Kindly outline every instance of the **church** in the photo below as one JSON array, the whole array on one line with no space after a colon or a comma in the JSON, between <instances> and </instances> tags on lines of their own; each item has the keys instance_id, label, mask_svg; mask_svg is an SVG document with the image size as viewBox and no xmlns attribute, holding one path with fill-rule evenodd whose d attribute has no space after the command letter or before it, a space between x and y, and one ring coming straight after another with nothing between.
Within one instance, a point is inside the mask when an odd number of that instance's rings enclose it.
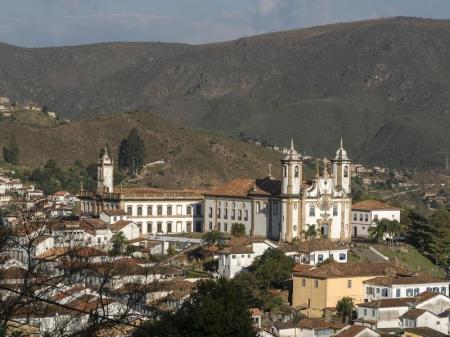
<instances>
[{"instance_id":1,"label":"church","mask_svg":"<svg viewBox=\"0 0 450 337\"><path fill-rule=\"evenodd\" d=\"M322 159L323 166L322 173L317 169L315 177L312 181L304 181L303 176L303 157L297 152L292 141L290 148L284 151L281 161L281 180L272 177L270 172L266 178L260 179L235 179L221 186L212 189L204 193L205 205L204 231L215 230L226 232L230 230L232 223L239 222L245 225L247 235L289 242L303 239L308 228L313 225L319 237L337 241L349 241L351 237L351 183L350 166L351 162L341 140L340 145L333 160Z\"/></svg>"},{"instance_id":2,"label":"church","mask_svg":"<svg viewBox=\"0 0 450 337\"><path fill-rule=\"evenodd\" d=\"M99 216L103 210L122 210L127 214L127 218L136 222L142 235L153 233L163 234L167 233L202 232L217 230L228 233L234 223L243 223L248 236L257 237L289 242L303 239L311 225L316 229L318 236L336 241L349 241L351 237L351 187L350 160L341 140L340 145L333 160L323 159L321 173L318 168L314 179L308 182L303 179L303 157L295 148L292 140L290 148L284 151L281 160L281 179L274 178L269 170L268 176L261 179L236 179L217 187L204 190L169 190L150 188L115 188L113 181L114 162L109 156L106 149L98 160L97 191L87 191L81 188L79 197L81 201L81 213L85 216Z\"/></svg>"}]
</instances>

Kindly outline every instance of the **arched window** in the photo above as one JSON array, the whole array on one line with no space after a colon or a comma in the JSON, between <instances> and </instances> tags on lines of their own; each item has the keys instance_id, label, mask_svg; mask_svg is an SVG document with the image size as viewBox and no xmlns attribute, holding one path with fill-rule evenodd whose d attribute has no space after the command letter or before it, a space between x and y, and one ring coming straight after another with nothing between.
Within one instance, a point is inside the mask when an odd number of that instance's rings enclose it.
<instances>
[{"instance_id":1,"label":"arched window","mask_svg":"<svg viewBox=\"0 0 450 337\"><path fill-rule=\"evenodd\" d=\"M344 177L347 178L349 173L348 170L348 166L344 166Z\"/></svg>"},{"instance_id":2,"label":"arched window","mask_svg":"<svg viewBox=\"0 0 450 337\"><path fill-rule=\"evenodd\" d=\"M137 214L138 216L142 216L142 207L140 204L137 208Z\"/></svg>"},{"instance_id":3,"label":"arched window","mask_svg":"<svg viewBox=\"0 0 450 337\"><path fill-rule=\"evenodd\" d=\"M167 233L172 233L172 224L173 223L169 222L167 224Z\"/></svg>"},{"instance_id":4,"label":"arched window","mask_svg":"<svg viewBox=\"0 0 450 337\"><path fill-rule=\"evenodd\" d=\"M285 166L283 166L283 176L286 177L287 177L287 167Z\"/></svg>"},{"instance_id":5,"label":"arched window","mask_svg":"<svg viewBox=\"0 0 450 337\"><path fill-rule=\"evenodd\" d=\"M318 257L318 262L323 262L324 257L323 254L319 254Z\"/></svg>"},{"instance_id":6,"label":"arched window","mask_svg":"<svg viewBox=\"0 0 450 337\"><path fill-rule=\"evenodd\" d=\"M294 175L295 177L299 177L299 166L295 166Z\"/></svg>"},{"instance_id":7,"label":"arched window","mask_svg":"<svg viewBox=\"0 0 450 337\"><path fill-rule=\"evenodd\" d=\"M167 215L172 215L172 206L170 205L168 206L167 207Z\"/></svg>"}]
</instances>

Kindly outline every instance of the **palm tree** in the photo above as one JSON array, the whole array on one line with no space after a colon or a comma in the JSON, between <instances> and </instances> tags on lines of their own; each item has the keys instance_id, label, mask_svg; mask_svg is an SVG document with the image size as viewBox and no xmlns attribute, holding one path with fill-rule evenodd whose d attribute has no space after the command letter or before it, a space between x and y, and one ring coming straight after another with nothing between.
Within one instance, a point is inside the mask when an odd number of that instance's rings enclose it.
<instances>
[{"instance_id":1,"label":"palm tree","mask_svg":"<svg viewBox=\"0 0 450 337\"><path fill-rule=\"evenodd\" d=\"M307 230L302 232L302 233L307 241L309 239L316 238L318 236L318 232L315 225L308 225L308 226Z\"/></svg>"},{"instance_id":2,"label":"palm tree","mask_svg":"<svg viewBox=\"0 0 450 337\"><path fill-rule=\"evenodd\" d=\"M215 251L214 251L216 244L223 244L225 241L225 237L223 233L217 230L213 230L208 232L203 235L202 240L203 242L207 244L212 245L213 253L213 260L215 256Z\"/></svg>"}]
</instances>

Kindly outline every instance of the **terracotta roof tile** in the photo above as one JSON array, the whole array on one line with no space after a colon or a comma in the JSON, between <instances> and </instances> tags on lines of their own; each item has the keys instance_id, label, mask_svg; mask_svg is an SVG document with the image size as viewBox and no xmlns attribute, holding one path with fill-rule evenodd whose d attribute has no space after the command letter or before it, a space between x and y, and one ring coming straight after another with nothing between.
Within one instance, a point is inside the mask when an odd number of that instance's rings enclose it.
<instances>
[{"instance_id":1,"label":"terracotta roof tile","mask_svg":"<svg viewBox=\"0 0 450 337\"><path fill-rule=\"evenodd\" d=\"M365 262L354 262L342 263L334 262L313 268L307 271L294 273L295 276L300 276L316 278L339 278L344 277L375 276L380 276L385 275L388 273L393 273L412 274L407 269L397 264L389 262L378 262L369 264Z\"/></svg>"},{"instance_id":2,"label":"terracotta roof tile","mask_svg":"<svg viewBox=\"0 0 450 337\"><path fill-rule=\"evenodd\" d=\"M449 336L436 330L432 329L428 327L419 327L417 328L406 328L405 331L423 337L447 337Z\"/></svg>"},{"instance_id":3,"label":"terracotta roof tile","mask_svg":"<svg viewBox=\"0 0 450 337\"><path fill-rule=\"evenodd\" d=\"M396 298L383 299L359 304L357 305L358 307L371 308L375 309L380 308L399 307L406 306L411 307L423 302L436 296L440 295L440 293L434 292L426 291L414 297Z\"/></svg>"},{"instance_id":4,"label":"terracotta roof tile","mask_svg":"<svg viewBox=\"0 0 450 337\"><path fill-rule=\"evenodd\" d=\"M185 190L169 190L154 188L123 188L121 192L124 198L136 198L161 199L187 199L185 198L194 199L203 199L203 193L207 192L207 190L184 189Z\"/></svg>"},{"instance_id":5,"label":"terracotta roof tile","mask_svg":"<svg viewBox=\"0 0 450 337\"><path fill-rule=\"evenodd\" d=\"M409 319L413 320L416 319L426 312L427 312L427 310L421 309L412 309L408 311L399 317L402 319Z\"/></svg>"},{"instance_id":6,"label":"terracotta roof tile","mask_svg":"<svg viewBox=\"0 0 450 337\"><path fill-rule=\"evenodd\" d=\"M367 329L371 330L368 327L359 325L352 325L335 335L335 337L353 337L357 336L366 329Z\"/></svg>"},{"instance_id":7,"label":"terracotta roof tile","mask_svg":"<svg viewBox=\"0 0 450 337\"><path fill-rule=\"evenodd\" d=\"M121 220L116 222L109 226L112 231L118 231L122 229L128 225L128 224L133 223L133 221L125 220Z\"/></svg>"},{"instance_id":8,"label":"terracotta roof tile","mask_svg":"<svg viewBox=\"0 0 450 337\"><path fill-rule=\"evenodd\" d=\"M123 216L127 215L127 212L125 210L121 209L112 209L110 210L103 210L102 212L109 216Z\"/></svg>"},{"instance_id":9,"label":"terracotta roof tile","mask_svg":"<svg viewBox=\"0 0 450 337\"><path fill-rule=\"evenodd\" d=\"M245 178L235 179L223 185L206 192L205 191L205 195L235 196L236 197L246 197L252 195L279 195L281 188L281 184L280 180L275 179L271 177L267 177L262 179L249 179Z\"/></svg>"},{"instance_id":10,"label":"terracotta roof tile","mask_svg":"<svg viewBox=\"0 0 450 337\"><path fill-rule=\"evenodd\" d=\"M364 281L364 283L378 285L399 285L416 284L439 283L443 282L450 283L450 281L431 276L425 275L411 275L409 276L396 275L392 276L385 276L377 277Z\"/></svg>"},{"instance_id":11,"label":"terracotta roof tile","mask_svg":"<svg viewBox=\"0 0 450 337\"><path fill-rule=\"evenodd\" d=\"M321 239L314 239L305 241L299 243L297 247L297 251L301 253L310 253L316 251L340 250L349 248L347 246L333 241Z\"/></svg>"},{"instance_id":12,"label":"terracotta roof tile","mask_svg":"<svg viewBox=\"0 0 450 337\"><path fill-rule=\"evenodd\" d=\"M367 211L376 210L400 210L399 208L389 205L389 204L374 200L366 200L359 202L352 205L352 210L369 210Z\"/></svg>"}]
</instances>

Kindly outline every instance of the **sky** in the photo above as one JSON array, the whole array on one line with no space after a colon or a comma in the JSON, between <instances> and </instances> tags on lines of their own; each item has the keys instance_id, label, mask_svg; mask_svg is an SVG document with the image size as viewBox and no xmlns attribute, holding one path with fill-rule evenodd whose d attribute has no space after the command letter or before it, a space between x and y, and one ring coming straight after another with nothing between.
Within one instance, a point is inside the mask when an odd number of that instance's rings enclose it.
<instances>
[{"instance_id":1,"label":"sky","mask_svg":"<svg viewBox=\"0 0 450 337\"><path fill-rule=\"evenodd\" d=\"M123 41L156 41L198 44L226 40L268 32L315 26L332 23L398 16L410 16L443 19L450 19L450 0L1 0L0 23L0 42L27 47L75 45L100 42Z\"/></svg>"}]
</instances>

